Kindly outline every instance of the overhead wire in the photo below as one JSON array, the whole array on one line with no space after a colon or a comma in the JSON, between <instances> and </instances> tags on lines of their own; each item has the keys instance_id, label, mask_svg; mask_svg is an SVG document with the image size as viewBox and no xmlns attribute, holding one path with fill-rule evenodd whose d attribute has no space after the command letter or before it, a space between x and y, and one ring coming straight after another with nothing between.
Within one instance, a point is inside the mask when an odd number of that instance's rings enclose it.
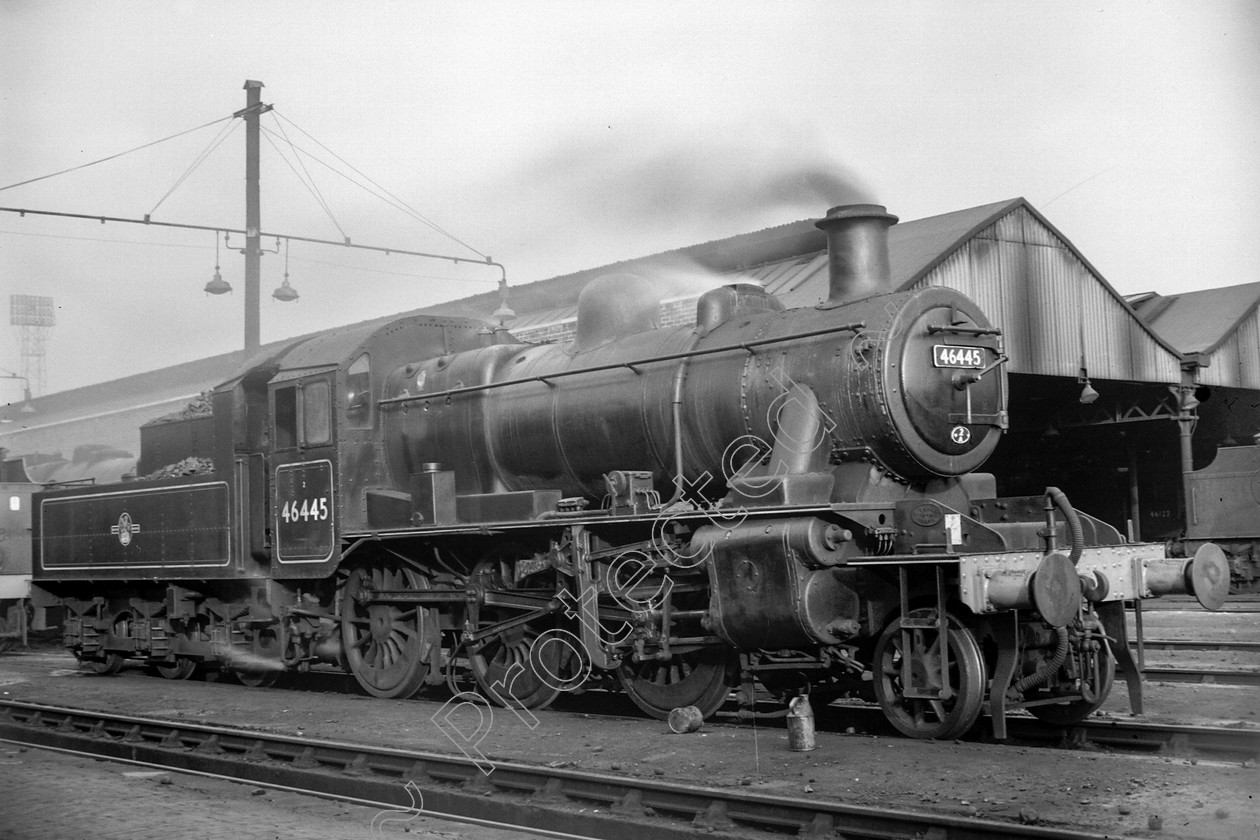
<instances>
[{"instance_id":1,"label":"overhead wire","mask_svg":"<svg viewBox=\"0 0 1260 840\"><path fill-rule=\"evenodd\" d=\"M113 238L86 237L26 232L0 229L0 235L8 235L67 240L94 242L112 244L141 245L159 247L208 250L210 246L148 241L137 241Z\"/></svg>"},{"instance_id":2,"label":"overhead wire","mask_svg":"<svg viewBox=\"0 0 1260 840\"><path fill-rule=\"evenodd\" d=\"M495 280L482 277L462 277L450 275L439 275L411 272L369 268L343 263L326 261L303 257L293 257L294 262L314 264L354 271L412 278L471 283L494 284Z\"/></svg>"},{"instance_id":3,"label":"overhead wire","mask_svg":"<svg viewBox=\"0 0 1260 840\"><path fill-rule=\"evenodd\" d=\"M493 279L430 274L370 268L350 263L321 260L305 257L292 257L294 262L307 263L331 267L343 270L404 277L465 283L495 283ZM0 229L0 236L6 235L136 246L145 246L209 251L213 246L150 241L138 241L116 238L88 237L38 233Z\"/></svg>"},{"instance_id":4,"label":"overhead wire","mask_svg":"<svg viewBox=\"0 0 1260 840\"><path fill-rule=\"evenodd\" d=\"M393 206L407 213L430 228L466 248L479 256L486 258L485 254L452 234L428 218L340 156L284 115L273 109L273 113L277 119L282 119L344 165L353 171L390 199Z\"/></svg>"},{"instance_id":5,"label":"overhead wire","mask_svg":"<svg viewBox=\"0 0 1260 840\"><path fill-rule=\"evenodd\" d=\"M345 180L402 212L412 215L405 206L386 196L374 191L345 172L338 169L300 146L291 144L292 149L296 155L304 155ZM277 136L274 131L262 126L262 132L270 137ZM484 257L480 252L470 248L476 255ZM435 232L446 233L434 227ZM455 239L461 245L467 246Z\"/></svg>"},{"instance_id":6,"label":"overhead wire","mask_svg":"<svg viewBox=\"0 0 1260 840\"><path fill-rule=\"evenodd\" d=\"M487 263L497 265L489 256L438 225L347 161L308 132L272 108L277 117L278 134L261 125L260 129L268 135L268 141L312 195L341 234L348 246L350 241L331 209L302 158L304 155L393 207L407 214L435 232L458 244L479 257ZM235 130L237 113L86 163L0 187L3 191L77 171L131 154L226 121L233 121L231 125L225 127L207 145L145 217L144 222L148 224L149 218L226 139ZM337 161L371 185L369 187L292 142L278 119L282 119ZM277 136L288 146L302 171L298 170L272 138ZM20 233L13 231L0 231L20 235L40 235ZM78 237L57 237L48 235L52 238L76 239ZM415 253L396 249L400 253ZM157 245L161 243L134 243ZM121 241L117 240L90 240L95 241ZM71 217L78 214L64 214Z\"/></svg>"},{"instance_id":7,"label":"overhead wire","mask_svg":"<svg viewBox=\"0 0 1260 840\"><path fill-rule=\"evenodd\" d=\"M295 157L309 181L309 189L316 198L344 238L346 236L345 232L337 221L331 210L331 208L323 196L300 155L296 153L296 148L284 130L283 126L275 116L273 108L272 116L284 137L285 142L289 145L291 149L295 149ZM275 146L269 135L268 140Z\"/></svg>"},{"instance_id":8,"label":"overhead wire","mask_svg":"<svg viewBox=\"0 0 1260 840\"><path fill-rule=\"evenodd\" d=\"M338 161L354 172L378 190L382 199L387 199L392 206L405 212L432 229L468 248L476 253L476 249L466 244L396 196L369 176L347 161L308 132L279 112L273 110L273 114L277 121L283 119Z\"/></svg>"},{"instance_id":9,"label":"overhead wire","mask_svg":"<svg viewBox=\"0 0 1260 840\"><path fill-rule=\"evenodd\" d=\"M325 213L342 236L347 236L326 201L309 175L304 177L297 169L284 152L273 139L270 132L265 132L265 136L268 142L311 195ZM294 157L300 157L295 153Z\"/></svg>"},{"instance_id":10,"label":"overhead wire","mask_svg":"<svg viewBox=\"0 0 1260 840\"><path fill-rule=\"evenodd\" d=\"M147 215L152 215L169 196L190 176L192 172L212 154L240 124L234 121L224 127L199 155L195 158L193 162L154 206Z\"/></svg>"},{"instance_id":11,"label":"overhead wire","mask_svg":"<svg viewBox=\"0 0 1260 840\"><path fill-rule=\"evenodd\" d=\"M390 198L386 195L373 189L304 148L286 140L296 156L305 156L364 191L406 214L413 215L404 204ZM279 136L265 126L261 130L266 134L273 136ZM431 226L436 230L436 226Z\"/></svg>"},{"instance_id":12,"label":"overhead wire","mask_svg":"<svg viewBox=\"0 0 1260 840\"><path fill-rule=\"evenodd\" d=\"M1044 204L1038 205L1043 209L1047 207L1083 185L1124 165L1123 161L1108 168L1098 172L1082 180L1055 196Z\"/></svg>"},{"instance_id":13,"label":"overhead wire","mask_svg":"<svg viewBox=\"0 0 1260 840\"><path fill-rule=\"evenodd\" d=\"M217 119L197 127L185 130L161 139L157 140L96 160L55 172L0 187L0 191L6 190L59 176L118 158L123 156L179 137L200 130L224 121L234 119L233 114L229 116Z\"/></svg>"},{"instance_id":14,"label":"overhead wire","mask_svg":"<svg viewBox=\"0 0 1260 840\"><path fill-rule=\"evenodd\" d=\"M483 265L498 268L501 274L499 282L501 287L505 282L506 271L503 265L489 257L482 260L394 247L387 247L357 243L346 240L339 242L292 234L261 231L261 236L293 241L340 246L351 249L446 260L456 264L462 263ZM12 212L24 216L31 215L43 217L72 218L98 221L102 224L113 222L177 229L211 231L247 235L247 231L229 226L218 225L210 226L159 221L148 218L141 219L94 214L86 214L0 206L0 212Z\"/></svg>"}]
</instances>

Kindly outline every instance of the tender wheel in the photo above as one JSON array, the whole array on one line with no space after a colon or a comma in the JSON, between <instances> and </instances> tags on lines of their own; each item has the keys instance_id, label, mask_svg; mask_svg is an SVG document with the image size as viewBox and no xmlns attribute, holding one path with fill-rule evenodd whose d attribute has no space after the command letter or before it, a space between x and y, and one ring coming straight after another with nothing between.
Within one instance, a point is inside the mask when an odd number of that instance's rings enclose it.
<instances>
[{"instance_id":1,"label":"tender wheel","mask_svg":"<svg viewBox=\"0 0 1260 840\"><path fill-rule=\"evenodd\" d=\"M116 653L105 653L103 659L81 659L77 653L75 658L79 658L80 666L93 673L101 675L110 675L118 673L122 669L124 662L124 657Z\"/></svg>"},{"instance_id":2,"label":"tender wheel","mask_svg":"<svg viewBox=\"0 0 1260 840\"><path fill-rule=\"evenodd\" d=\"M547 616L539 620L505 627L480 641L469 643L467 651L468 665L482 695L501 705L540 710L551 704L567 686L566 680L573 674L575 658L564 644L543 644L535 648L535 642L543 633L555 626L554 617ZM550 598L556 594L555 572L550 569L530 570L526 564L532 561L532 554L518 546L503 546L493 551L473 569L471 584L485 592L531 592ZM479 630L505 623L522 615L519 610L478 606L476 626Z\"/></svg>"},{"instance_id":3,"label":"tender wheel","mask_svg":"<svg viewBox=\"0 0 1260 840\"><path fill-rule=\"evenodd\" d=\"M667 719L672 709L694 705L706 719L713 715L724 703L730 692L729 678L732 659L729 649L717 647L707 647L674 656L667 661L651 660L635 663L626 661L617 669L618 678L632 701L646 713L657 719Z\"/></svg>"},{"instance_id":4,"label":"tender wheel","mask_svg":"<svg viewBox=\"0 0 1260 840\"><path fill-rule=\"evenodd\" d=\"M93 673L101 675L112 675L121 671L126 658L121 654L102 650L101 659L83 659L78 653L74 654L80 661L81 666ZM110 637L121 638L128 638L130 629L131 614L127 612L121 612L114 616L110 632Z\"/></svg>"},{"instance_id":5,"label":"tender wheel","mask_svg":"<svg viewBox=\"0 0 1260 840\"><path fill-rule=\"evenodd\" d=\"M188 680L198 671L199 660L188 656L175 654L166 659L153 661L153 668L162 678L173 680ZM176 632L185 642L194 647L211 639L208 626L209 620L206 616L197 615L176 622Z\"/></svg>"},{"instance_id":6,"label":"tender wheel","mask_svg":"<svg viewBox=\"0 0 1260 840\"><path fill-rule=\"evenodd\" d=\"M1089 680L1096 683L1093 687L1094 700L1090 701L1082 699L1061 704L1034 706L1026 708L1031 714L1041 720L1051 724L1065 726L1079 723L1094 713L1105 703L1114 682L1115 672L1115 661L1107 641L1100 641L1100 646L1096 654L1098 665L1098 677L1090 673Z\"/></svg>"},{"instance_id":7,"label":"tender wheel","mask_svg":"<svg viewBox=\"0 0 1260 840\"><path fill-rule=\"evenodd\" d=\"M422 687L428 674L430 646L439 643L438 632L429 610L414 604L375 602L370 594L374 591L423 590L429 588L428 580L399 560L387 559L352 569L343 589L341 611L341 627L343 647L350 670L363 689L373 696L388 698L404 698L412 696Z\"/></svg>"},{"instance_id":8,"label":"tender wheel","mask_svg":"<svg viewBox=\"0 0 1260 840\"><path fill-rule=\"evenodd\" d=\"M154 668L161 677L172 680L185 680L191 678L197 669L197 660L182 656L176 656L173 661L157 661L153 663Z\"/></svg>"},{"instance_id":9,"label":"tender wheel","mask_svg":"<svg viewBox=\"0 0 1260 840\"><path fill-rule=\"evenodd\" d=\"M972 633L951 617L947 626L949 668L947 674L949 694L945 699L906 697L903 670L908 658L915 687L941 690L941 665L942 641L936 627L908 629L910 650L903 650L902 618L895 619L881 634L874 653L874 689L880 707L892 725L906 736L923 739L950 739L960 737L976 722L983 707L986 673L979 647ZM935 610L914 610L908 615L914 619L934 619Z\"/></svg>"},{"instance_id":10,"label":"tender wheel","mask_svg":"<svg viewBox=\"0 0 1260 840\"><path fill-rule=\"evenodd\" d=\"M269 687L274 685L284 671L281 647L275 632L269 629L258 632L255 640L254 651L246 662L236 664L233 670L239 682L248 687Z\"/></svg>"}]
</instances>

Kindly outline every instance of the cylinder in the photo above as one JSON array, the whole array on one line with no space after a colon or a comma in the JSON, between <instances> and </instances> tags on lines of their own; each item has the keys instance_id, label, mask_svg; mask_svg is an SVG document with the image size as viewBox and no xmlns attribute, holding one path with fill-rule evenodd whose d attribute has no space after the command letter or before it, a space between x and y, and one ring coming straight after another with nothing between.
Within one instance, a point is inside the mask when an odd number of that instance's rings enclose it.
<instances>
[{"instance_id":1,"label":"cylinder","mask_svg":"<svg viewBox=\"0 0 1260 840\"><path fill-rule=\"evenodd\" d=\"M792 699L789 704L789 708L787 716L788 748L792 751L808 751L816 749L814 713L806 695L801 695Z\"/></svg>"},{"instance_id":2,"label":"cylinder","mask_svg":"<svg viewBox=\"0 0 1260 840\"><path fill-rule=\"evenodd\" d=\"M320 638L314 649L315 656L322 661L334 663L342 662L344 658L341 635L339 633Z\"/></svg>"}]
</instances>

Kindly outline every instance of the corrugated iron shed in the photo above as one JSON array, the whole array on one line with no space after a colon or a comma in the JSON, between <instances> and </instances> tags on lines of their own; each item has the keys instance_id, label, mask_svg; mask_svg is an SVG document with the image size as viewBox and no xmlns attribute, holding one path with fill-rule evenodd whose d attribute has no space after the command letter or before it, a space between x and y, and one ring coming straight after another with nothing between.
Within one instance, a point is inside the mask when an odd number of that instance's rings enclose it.
<instances>
[{"instance_id":1,"label":"corrugated iron shed","mask_svg":"<svg viewBox=\"0 0 1260 840\"><path fill-rule=\"evenodd\" d=\"M1198 371L1197 381L1206 385L1260 389L1260 282L1166 296L1150 293L1131 296L1128 300L1147 324L1183 354L1198 354L1207 364Z\"/></svg>"},{"instance_id":2,"label":"corrugated iron shed","mask_svg":"<svg viewBox=\"0 0 1260 840\"><path fill-rule=\"evenodd\" d=\"M1093 379L1169 384L1180 382L1182 358L1175 348L1154 332L1069 241L1023 198L1001 205L993 205L989 219L979 219L965 235L903 283L903 289L936 284L953 287L972 297L1004 329L1012 372L1069 377L1085 372ZM923 221L940 226L946 217Z\"/></svg>"},{"instance_id":3,"label":"corrugated iron shed","mask_svg":"<svg viewBox=\"0 0 1260 840\"><path fill-rule=\"evenodd\" d=\"M889 231L890 263L893 285L903 290L935 284L955 288L974 298L1005 332L1012 372L1076 378L1083 368L1092 379L1172 384L1180 381L1181 358L1176 348L1151 329L1063 235L1022 197L895 225ZM828 281L825 237L807 220L753 234L685 249L688 257L729 281L740 278L758 281L790 307L816 305L827 298ZM677 257L678 252L570 275L571 280L583 283L610 270L647 272ZM511 326L522 332L536 325L557 323L573 317L571 307L558 307Z\"/></svg>"}]
</instances>

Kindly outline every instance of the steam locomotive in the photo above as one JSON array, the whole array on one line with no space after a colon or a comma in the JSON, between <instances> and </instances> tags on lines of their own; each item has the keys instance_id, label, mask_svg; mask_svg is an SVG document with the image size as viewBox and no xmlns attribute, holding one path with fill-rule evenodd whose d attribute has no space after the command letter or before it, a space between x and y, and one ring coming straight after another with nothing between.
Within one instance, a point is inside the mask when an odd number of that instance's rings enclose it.
<instances>
[{"instance_id":1,"label":"steam locomotive","mask_svg":"<svg viewBox=\"0 0 1260 840\"><path fill-rule=\"evenodd\" d=\"M1190 559L1166 558L1160 545L1131 544L1049 487L1044 496L1003 498L981 468L1008 424L1003 336L970 299L946 287L890 292L887 231L898 220L878 205L833 207L817 225L828 235L830 296L819 306L789 310L757 285L735 283L701 296L694 327L654 328L658 302L636 277L614 275L591 282L579 297L576 337L566 344L528 345L478 321L422 316L321 334L251 363L212 393L213 414L186 422L212 425L211 472L45 492L33 501L34 598L67 609L65 644L89 668L107 674L136 658L172 680L214 667L255 686L322 663L341 664L372 696L408 697L428 686L472 680L486 700L520 709L544 707L565 690L618 686L650 716L692 705L712 716L737 688L742 713L753 714L755 696L871 696L897 730L916 738L957 738L987 709L1000 739L1011 708L1063 723L1080 720L1103 704L1119 666L1138 712L1142 687L1126 641L1124 601L1187 591L1217 609L1228 591L1228 567L1220 550L1207 543ZM181 458L178 422L164 429L163 457Z\"/></svg>"}]
</instances>

